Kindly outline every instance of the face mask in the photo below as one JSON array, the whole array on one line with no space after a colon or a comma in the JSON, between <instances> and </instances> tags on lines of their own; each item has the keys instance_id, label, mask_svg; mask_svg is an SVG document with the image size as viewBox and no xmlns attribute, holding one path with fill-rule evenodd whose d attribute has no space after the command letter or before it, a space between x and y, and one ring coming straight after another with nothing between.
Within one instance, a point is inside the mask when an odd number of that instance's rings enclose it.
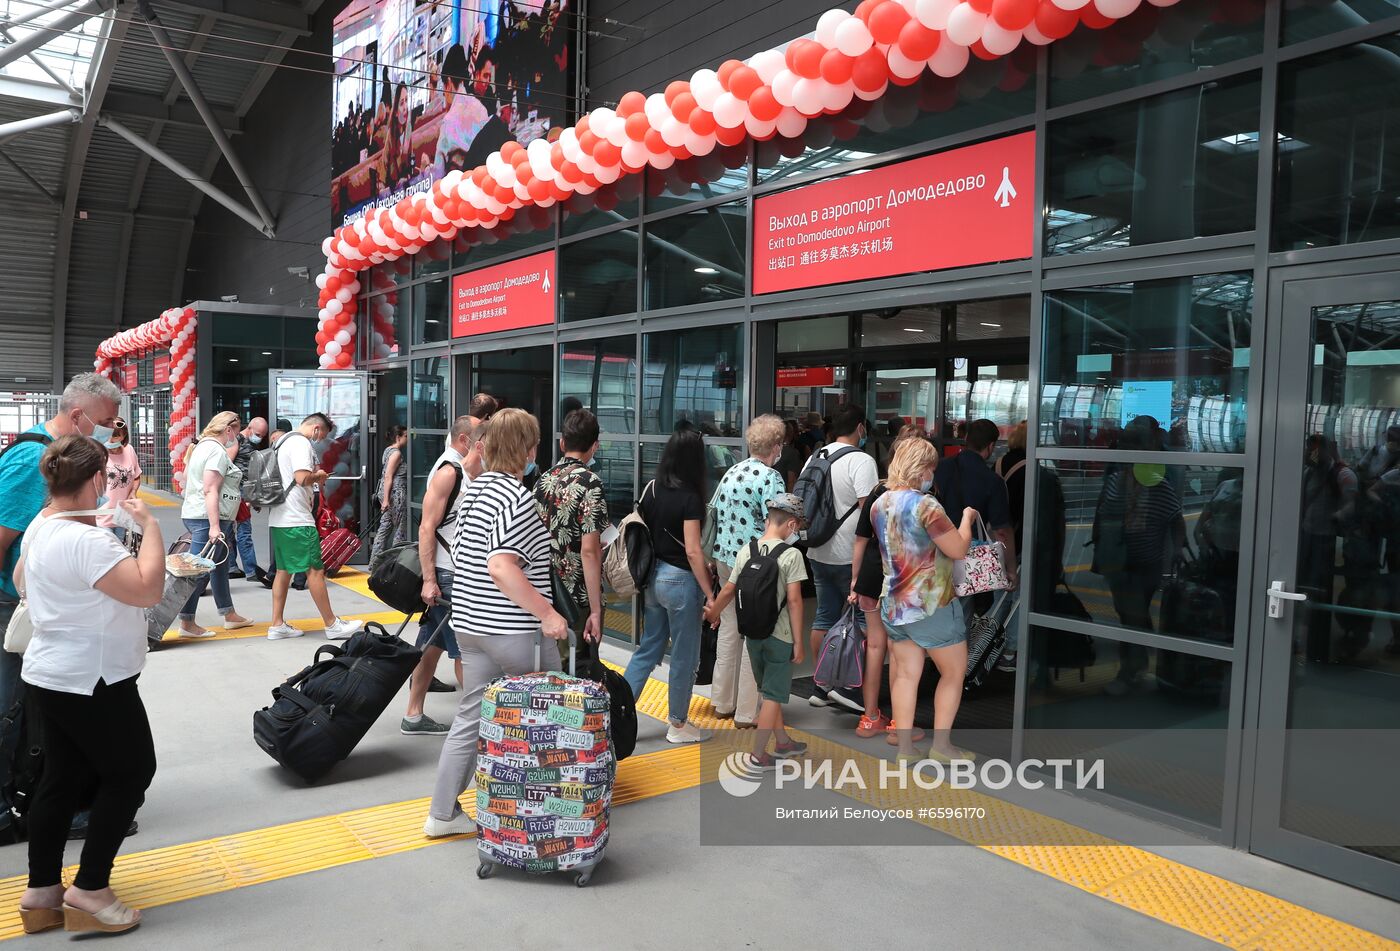
<instances>
[{"instance_id":1,"label":"face mask","mask_svg":"<svg viewBox=\"0 0 1400 951\"><path fill-rule=\"evenodd\" d=\"M91 437L101 443L105 444L112 440L115 430L109 426L98 425L94 423L94 428Z\"/></svg>"},{"instance_id":2,"label":"face mask","mask_svg":"<svg viewBox=\"0 0 1400 951\"><path fill-rule=\"evenodd\" d=\"M103 508L107 505L109 498L106 494L98 494L94 507L97 508Z\"/></svg>"},{"instance_id":3,"label":"face mask","mask_svg":"<svg viewBox=\"0 0 1400 951\"><path fill-rule=\"evenodd\" d=\"M791 546L796 545L800 539L800 532L794 531L784 538L784 542Z\"/></svg>"},{"instance_id":4,"label":"face mask","mask_svg":"<svg viewBox=\"0 0 1400 951\"><path fill-rule=\"evenodd\" d=\"M538 470L537 463L533 460L531 460L526 467L524 474L527 477L534 475Z\"/></svg>"},{"instance_id":5,"label":"face mask","mask_svg":"<svg viewBox=\"0 0 1400 951\"><path fill-rule=\"evenodd\" d=\"M864 448L867 442L867 437L864 435L862 435L858 442L858 448Z\"/></svg>"},{"instance_id":6,"label":"face mask","mask_svg":"<svg viewBox=\"0 0 1400 951\"><path fill-rule=\"evenodd\" d=\"M926 493L930 491L934 481L932 477L930 477L922 481L920 487L921 491Z\"/></svg>"},{"instance_id":7,"label":"face mask","mask_svg":"<svg viewBox=\"0 0 1400 951\"><path fill-rule=\"evenodd\" d=\"M249 444L256 446L262 444L262 437L260 436L253 435L247 437Z\"/></svg>"},{"instance_id":8,"label":"face mask","mask_svg":"<svg viewBox=\"0 0 1400 951\"><path fill-rule=\"evenodd\" d=\"M118 440L113 440L105 443L105 447L109 450L114 451L122 449L122 443Z\"/></svg>"}]
</instances>

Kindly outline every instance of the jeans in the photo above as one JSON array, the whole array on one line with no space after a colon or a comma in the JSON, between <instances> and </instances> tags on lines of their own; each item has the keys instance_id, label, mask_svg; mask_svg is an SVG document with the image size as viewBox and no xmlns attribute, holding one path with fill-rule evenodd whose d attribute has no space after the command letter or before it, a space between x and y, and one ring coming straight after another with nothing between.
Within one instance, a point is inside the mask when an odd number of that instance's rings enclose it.
<instances>
[{"instance_id":1,"label":"jeans","mask_svg":"<svg viewBox=\"0 0 1400 951\"><path fill-rule=\"evenodd\" d=\"M235 565L241 562L242 569L247 577L254 578L259 570L257 562L256 553L252 532L251 520L236 523L235 537L236 541L237 557L233 559Z\"/></svg>"},{"instance_id":2,"label":"jeans","mask_svg":"<svg viewBox=\"0 0 1400 951\"><path fill-rule=\"evenodd\" d=\"M541 636L537 632L500 635L465 635L460 640L463 669L463 691L458 710L447 735L440 756L429 814L438 820L449 821L462 811L458 800L475 775L481 719L481 705L486 685L502 676L515 676L534 672L537 668L537 650Z\"/></svg>"},{"instance_id":3,"label":"jeans","mask_svg":"<svg viewBox=\"0 0 1400 951\"><path fill-rule=\"evenodd\" d=\"M658 560L645 592L643 634L623 676L638 699L651 673L661 661L668 643L671 647L668 704L668 714L672 723L678 724L686 721L699 660L702 598L700 587L689 568L680 568Z\"/></svg>"},{"instance_id":4,"label":"jeans","mask_svg":"<svg viewBox=\"0 0 1400 951\"><path fill-rule=\"evenodd\" d=\"M457 638L449 619L447 623L442 622L449 618L453 586L453 575L451 571L439 567L435 569L436 580L441 593L438 603L430 606L422 613L416 642L416 646L421 649L430 646L435 646L445 651L453 661L460 659L460 653Z\"/></svg>"},{"instance_id":5,"label":"jeans","mask_svg":"<svg viewBox=\"0 0 1400 951\"><path fill-rule=\"evenodd\" d=\"M206 587L212 585L216 606L219 614L225 617L235 612L229 586L229 560L231 554L226 540L234 536L234 522L222 521L219 526L225 541L215 543L211 556L216 565L208 574L201 578L179 615L179 620L194 620L199 601ZM190 543L190 553L199 553L209 541L209 526L206 519L181 519L191 536Z\"/></svg>"},{"instance_id":6,"label":"jeans","mask_svg":"<svg viewBox=\"0 0 1400 951\"><path fill-rule=\"evenodd\" d=\"M86 838L74 886L84 890L107 888L114 859L156 771L156 760L148 718L137 689L136 676L111 685L99 680L91 697L30 686L30 695L44 738L44 768L29 816L29 886L37 889L60 884L64 850L77 807L90 790L93 795Z\"/></svg>"},{"instance_id":7,"label":"jeans","mask_svg":"<svg viewBox=\"0 0 1400 951\"><path fill-rule=\"evenodd\" d=\"M812 623L812 630L828 631L837 623L847 609L851 583L851 565L832 565L810 559L811 572L816 593L817 605L815 617ZM857 625L864 630L864 615L856 610ZM803 632L794 632L794 636L801 636Z\"/></svg>"}]
</instances>

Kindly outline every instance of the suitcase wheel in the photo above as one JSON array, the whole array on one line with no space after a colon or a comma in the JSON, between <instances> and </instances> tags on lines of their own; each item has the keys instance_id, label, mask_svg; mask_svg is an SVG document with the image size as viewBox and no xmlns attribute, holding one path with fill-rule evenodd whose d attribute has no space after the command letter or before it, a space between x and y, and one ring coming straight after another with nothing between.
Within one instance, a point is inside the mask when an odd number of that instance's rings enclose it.
<instances>
[{"instance_id":1,"label":"suitcase wheel","mask_svg":"<svg viewBox=\"0 0 1400 951\"><path fill-rule=\"evenodd\" d=\"M592 869L577 872L574 879L575 885L580 888L586 887L591 879Z\"/></svg>"},{"instance_id":2,"label":"suitcase wheel","mask_svg":"<svg viewBox=\"0 0 1400 951\"><path fill-rule=\"evenodd\" d=\"M480 861L476 874L479 879L486 879L490 877L494 870L494 864L486 861Z\"/></svg>"}]
</instances>

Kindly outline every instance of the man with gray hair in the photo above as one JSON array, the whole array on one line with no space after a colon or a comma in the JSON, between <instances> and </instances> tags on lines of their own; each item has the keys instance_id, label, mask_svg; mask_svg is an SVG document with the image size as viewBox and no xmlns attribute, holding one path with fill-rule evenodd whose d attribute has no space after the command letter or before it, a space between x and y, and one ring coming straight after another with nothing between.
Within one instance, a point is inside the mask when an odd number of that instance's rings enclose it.
<instances>
[{"instance_id":1,"label":"man with gray hair","mask_svg":"<svg viewBox=\"0 0 1400 951\"><path fill-rule=\"evenodd\" d=\"M55 439L74 434L90 436L109 449L114 442L113 425L119 411L120 391L109 379L94 373L83 373L73 378L61 394L57 415L23 433L0 454L0 630L7 626L19 600L13 578L24 532L43 507L46 497L46 484L39 465L45 447ZM8 712L17 700L22 655L0 650L0 716ZM0 786L8 781L10 756L0 756Z\"/></svg>"}]
</instances>

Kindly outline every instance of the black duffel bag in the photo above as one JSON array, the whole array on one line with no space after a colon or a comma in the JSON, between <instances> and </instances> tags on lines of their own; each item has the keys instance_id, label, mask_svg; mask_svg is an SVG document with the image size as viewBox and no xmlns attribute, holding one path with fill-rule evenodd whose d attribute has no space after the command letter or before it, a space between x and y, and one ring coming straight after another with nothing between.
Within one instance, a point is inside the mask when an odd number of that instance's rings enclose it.
<instances>
[{"instance_id":1,"label":"black duffel bag","mask_svg":"<svg viewBox=\"0 0 1400 951\"><path fill-rule=\"evenodd\" d=\"M391 608L405 614L422 613L426 607L421 597L423 581L418 543L409 543L392 548L382 553L372 567L368 581L368 587L374 595Z\"/></svg>"},{"instance_id":2,"label":"black duffel bag","mask_svg":"<svg viewBox=\"0 0 1400 951\"><path fill-rule=\"evenodd\" d=\"M638 722L635 700L630 686L621 674L595 657L589 670L581 672L577 675L602 683L610 697L610 727L615 759L621 761L632 754L636 745Z\"/></svg>"},{"instance_id":3,"label":"black duffel bag","mask_svg":"<svg viewBox=\"0 0 1400 951\"><path fill-rule=\"evenodd\" d=\"M337 763L348 756L405 683L421 658L421 652L381 626L371 622L341 645L320 646L311 665L272 691L274 703L252 715L255 742L279 763L309 783L320 779Z\"/></svg>"}]
</instances>

